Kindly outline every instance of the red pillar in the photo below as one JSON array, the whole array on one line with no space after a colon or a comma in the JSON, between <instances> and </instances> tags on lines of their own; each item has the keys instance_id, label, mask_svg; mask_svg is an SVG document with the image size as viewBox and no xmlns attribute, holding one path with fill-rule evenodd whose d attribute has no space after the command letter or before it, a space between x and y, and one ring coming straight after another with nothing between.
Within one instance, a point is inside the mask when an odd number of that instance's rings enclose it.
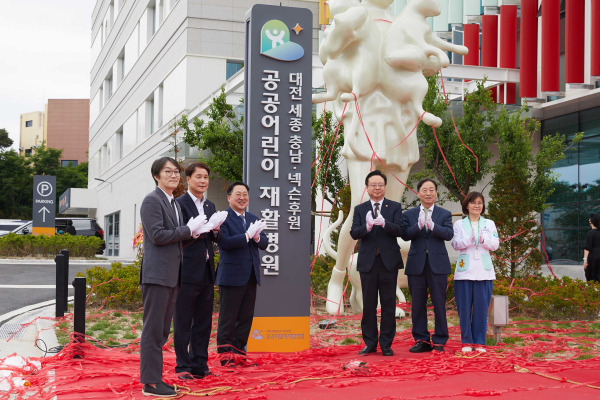
<instances>
[{"instance_id":1,"label":"red pillar","mask_svg":"<svg viewBox=\"0 0 600 400\"><path fill-rule=\"evenodd\" d=\"M479 24L464 24L464 45L469 49L469 53L463 57L463 61L464 65L479 65Z\"/></svg>"},{"instance_id":2,"label":"red pillar","mask_svg":"<svg viewBox=\"0 0 600 400\"><path fill-rule=\"evenodd\" d=\"M591 35L591 76L600 76L600 1L594 0L592 3L592 15L591 22L592 20Z\"/></svg>"},{"instance_id":3,"label":"red pillar","mask_svg":"<svg viewBox=\"0 0 600 400\"><path fill-rule=\"evenodd\" d=\"M542 7L542 39L541 92L558 92L560 88L560 0L544 0Z\"/></svg>"},{"instance_id":4,"label":"red pillar","mask_svg":"<svg viewBox=\"0 0 600 400\"><path fill-rule=\"evenodd\" d=\"M521 0L520 42L520 97L533 98L537 97L537 44L538 20L537 16L538 8L538 0Z\"/></svg>"},{"instance_id":5,"label":"red pillar","mask_svg":"<svg viewBox=\"0 0 600 400\"><path fill-rule=\"evenodd\" d=\"M565 49L565 83L584 83L584 33L585 21L584 17L585 5L585 0L567 0L566 4Z\"/></svg>"},{"instance_id":6,"label":"red pillar","mask_svg":"<svg viewBox=\"0 0 600 400\"><path fill-rule=\"evenodd\" d=\"M503 5L500 8L500 53L499 67L503 68L516 68L517 64L517 5ZM509 82L506 86L506 102L504 101L505 95L505 88L503 84L499 91L499 103L514 104L516 101L516 84Z\"/></svg>"},{"instance_id":7,"label":"red pillar","mask_svg":"<svg viewBox=\"0 0 600 400\"><path fill-rule=\"evenodd\" d=\"M498 15L482 15L481 36L481 65L489 67L497 67L498 33ZM497 88L491 89L493 101L498 102L497 92Z\"/></svg>"}]
</instances>

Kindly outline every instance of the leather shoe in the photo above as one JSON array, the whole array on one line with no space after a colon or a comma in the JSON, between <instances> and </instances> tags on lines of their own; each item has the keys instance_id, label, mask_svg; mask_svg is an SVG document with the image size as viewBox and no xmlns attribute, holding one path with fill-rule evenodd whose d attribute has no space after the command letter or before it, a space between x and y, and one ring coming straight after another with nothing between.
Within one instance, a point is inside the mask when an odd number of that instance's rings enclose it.
<instances>
[{"instance_id":1,"label":"leather shoe","mask_svg":"<svg viewBox=\"0 0 600 400\"><path fill-rule=\"evenodd\" d=\"M441 345L433 345L433 350L440 352L444 352L445 351L443 346Z\"/></svg>"},{"instance_id":2,"label":"leather shoe","mask_svg":"<svg viewBox=\"0 0 600 400\"><path fill-rule=\"evenodd\" d=\"M383 356L393 356L394 354L393 350L390 348L383 348L382 351Z\"/></svg>"},{"instance_id":3,"label":"leather shoe","mask_svg":"<svg viewBox=\"0 0 600 400\"><path fill-rule=\"evenodd\" d=\"M425 342L419 341L413 346L409 349L410 352L415 353L420 353L425 352L432 351L433 347L432 348L431 344Z\"/></svg>"},{"instance_id":4,"label":"leather shoe","mask_svg":"<svg viewBox=\"0 0 600 400\"><path fill-rule=\"evenodd\" d=\"M373 348L366 346L364 348L360 350L358 354L361 355L363 355L371 353L376 353L376 348Z\"/></svg>"},{"instance_id":5,"label":"leather shoe","mask_svg":"<svg viewBox=\"0 0 600 400\"><path fill-rule=\"evenodd\" d=\"M211 371L207 370L196 370L192 369L192 376L196 379L202 379L207 376L212 375L213 375Z\"/></svg>"},{"instance_id":6,"label":"leather shoe","mask_svg":"<svg viewBox=\"0 0 600 400\"><path fill-rule=\"evenodd\" d=\"M184 380L192 380L197 378L189 372L185 372L178 376L179 379Z\"/></svg>"}]
</instances>

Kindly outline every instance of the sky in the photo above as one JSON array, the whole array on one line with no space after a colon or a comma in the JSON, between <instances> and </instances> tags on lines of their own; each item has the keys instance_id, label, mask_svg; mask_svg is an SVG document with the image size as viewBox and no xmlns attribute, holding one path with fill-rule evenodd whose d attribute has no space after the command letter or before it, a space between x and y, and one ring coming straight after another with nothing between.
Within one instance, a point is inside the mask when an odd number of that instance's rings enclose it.
<instances>
[{"instance_id":1,"label":"sky","mask_svg":"<svg viewBox=\"0 0 600 400\"><path fill-rule=\"evenodd\" d=\"M91 15L96 2L92 0L0 0L0 128L6 129L14 143L12 148L16 150L19 144L20 114L36 111L43 111L48 99L89 98L91 30Z\"/></svg>"}]
</instances>

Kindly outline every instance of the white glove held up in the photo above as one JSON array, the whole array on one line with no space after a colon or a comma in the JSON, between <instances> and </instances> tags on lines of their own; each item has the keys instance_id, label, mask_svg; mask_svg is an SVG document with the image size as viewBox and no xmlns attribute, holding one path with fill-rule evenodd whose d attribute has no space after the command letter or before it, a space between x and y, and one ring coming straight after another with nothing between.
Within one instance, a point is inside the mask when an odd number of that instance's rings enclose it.
<instances>
[{"instance_id":1,"label":"white glove held up","mask_svg":"<svg viewBox=\"0 0 600 400\"><path fill-rule=\"evenodd\" d=\"M367 228L368 231L371 231L374 224L374 220L372 215L372 211L369 211L366 216L366 220Z\"/></svg>"},{"instance_id":2,"label":"white glove held up","mask_svg":"<svg viewBox=\"0 0 600 400\"><path fill-rule=\"evenodd\" d=\"M419 214L418 221L418 225L419 229L423 229L423 228L425 224L425 214L423 209L421 209Z\"/></svg>"}]
</instances>

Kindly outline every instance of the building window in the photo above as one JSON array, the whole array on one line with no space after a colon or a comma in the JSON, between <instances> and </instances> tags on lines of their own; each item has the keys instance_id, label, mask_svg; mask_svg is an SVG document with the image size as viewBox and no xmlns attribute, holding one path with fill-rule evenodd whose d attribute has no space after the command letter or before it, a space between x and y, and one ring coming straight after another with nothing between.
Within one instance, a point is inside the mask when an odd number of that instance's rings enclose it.
<instances>
[{"instance_id":1,"label":"building window","mask_svg":"<svg viewBox=\"0 0 600 400\"><path fill-rule=\"evenodd\" d=\"M149 137L153 134L155 130L154 123L154 93L145 101L145 137Z\"/></svg>"},{"instance_id":2,"label":"building window","mask_svg":"<svg viewBox=\"0 0 600 400\"><path fill-rule=\"evenodd\" d=\"M553 186L554 191L549 198L547 207L542 214L542 222L545 233L546 245L546 251L551 260L559 260L571 263L581 263L586 234L589 229L588 221L590 213L600 213L600 107L585 110L542 121L542 135L551 135L558 132L565 135L571 146L565 153L565 158L557 162L552 168L558 179ZM583 140L576 144L570 143L577 132L584 132Z\"/></svg>"},{"instance_id":3,"label":"building window","mask_svg":"<svg viewBox=\"0 0 600 400\"><path fill-rule=\"evenodd\" d=\"M78 164L78 160L61 160L61 166L64 167L76 167Z\"/></svg>"},{"instance_id":4,"label":"building window","mask_svg":"<svg viewBox=\"0 0 600 400\"><path fill-rule=\"evenodd\" d=\"M32 154L32 150L30 147L29 149L25 149L25 156L31 156Z\"/></svg>"},{"instance_id":5,"label":"building window","mask_svg":"<svg viewBox=\"0 0 600 400\"><path fill-rule=\"evenodd\" d=\"M33 120L32 122L32 120L28 120L27 122L26 120L25 126L28 127L32 127Z\"/></svg>"},{"instance_id":6,"label":"building window","mask_svg":"<svg viewBox=\"0 0 600 400\"><path fill-rule=\"evenodd\" d=\"M227 61L226 66L226 79L228 79L236 73L243 68L243 62L237 61Z\"/></svg>"},{"instance_id":7,"label":"building window","mask_svg":"<svg viewBox=\"0 0 600 400\"><path fill-rule=\"evenodd\" d=\"M106 247L105 251L107 256L119 256L120 227L120 212L116 212L105 216L105 241Z\"/></svg>"},{"instance_id":8,"label":"building window","mask_svg":"<svg viewBox=\"0 0 600 400\"><path fill-rule=\"evenodd\" d=\"M115 139L117 151L117 155L119 160L123 158L123 128L121 125L121 127L115 134Z\"/></svg>"}]
</instances>

